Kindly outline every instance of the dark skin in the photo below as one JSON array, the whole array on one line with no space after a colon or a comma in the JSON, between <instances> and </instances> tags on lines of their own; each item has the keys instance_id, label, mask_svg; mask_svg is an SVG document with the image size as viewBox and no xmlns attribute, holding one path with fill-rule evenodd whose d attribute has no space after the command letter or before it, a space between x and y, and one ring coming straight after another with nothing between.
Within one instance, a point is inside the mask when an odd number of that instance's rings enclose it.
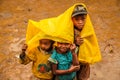
<instances>
[{"instance_id":1,"label":"dark skin","mask_svg":"<svg viewBox=\"0 0 120 80\"><path fill-rule=\"evenodd\" d=\"M54 41L47 39L41 39L39 42L39 47L43 50L47 52L51 51L53 47L52 46L54 42Z\"/></svg>"},{"instance_id":2,"label":"dark skin","mask_svg":"<svg viewBox=\"0 0 120 80\"><path fill-rule=\"evenodd\" d=\"M78 15L73 17L72 16L73 25L74 23L74 28L78 30L80 33L83 28L85 24L86 19L86 15ZM75 39L75 44L80 45L83 43L83 38L81 36L77 36Z\"/></svg>"},{"instance_id":3,"label":"dark skin","mask_svg":"<svg viewBox=\"0 0 120 80\"><path fill-rule=\"evenodd\" d=\"M39 42L39 46L38 47L47 52L51 51L53 48L54 41L47 39L41 39ZM24 64L25 58L26 57L27 57L25 53L26 49L27 51L28 45L26 44L24 44L22 48L22 53L20 55L20 60L21 58L23 62L20 63ZM46 80L50 80L51 79L44 79ZM54 80L54 76L53 78L51 80ZM34 60L33 63L34 65ZM31 60L30 59L30 61L31 61ZM25 62L25 64L26 64L26 63Z\"/></svg>"},{"instance_id":4,"label":"dark skin","mask_svg":"<svg viewBox=\"0 0 120 80\"><path fill-rule=\"evenodd\" d=\"M56 64L52 64L52 68L53 74L58 75L62 75L67 74L72 72L77 71L79 70L79 66L75 66L71 65L71 67L67 70L59 70L57 69L57 65Z\"/></svg>"},{"instance_id":5,"label":"dark skin","mask_svg":"<svg viewBox=\"0 0 120 80\"><path fill-rule=\"evenodd\" d=\"M74 32L75 32L75 43L76 45L80 46L84 41L83 41L83 38L80 36L80 34L79 35L76 35L77 33L80 33L82 30L85 24L86 21L86 15L83 14L83 15L77 15L78 16L72 17L72 21L73 21L74 27L75 28L75 31ZM81 77L82 75L85 75L81 73L81 71L79 71L77 72L77 78L78 80L81 80ZM89 64L87 63L81 64L84 65L84 67L89 67ZM86 79L83 80L87 80L88 77L90 76L87 77ZM89 70L86 70L86 71L89 71ZM80 68L81 68L81 67ZM86 68L87 69L87 68ZM81 70L81 69L80 70ZM81 74L82 74L82 75ZM86 75L86 74L85 74ZM89 75L89 74L88 75Z\"/></svg>"},{"instance_id":6,"label":"dark skin","mask_svg":"<svg viewBox=\"0 0 120 80\"><path fill-rule=\"evenodd\" d=\"M52 68L53 74L57 75L61 75L73 72L74 71L78 71L79 69L79 62L77 58L77 56L75 52L75 45L71 45L67 43L57 43L57 46L56 51L61 54L64 54L70 49L72 53L73 57L73 63L72 61L73 65L71 65L71 67L67 70L58 70L57 68L57 64L52 64Z\"/></svg>"},{"instance_id":7,"label":"dark skin","mask_svg":"<svg viewBox=\"0 0 120 80\"><path fill-rule=\"evenodd\" d=\"M20 57L23 61L24 60L25 54L26 49L28 48L27 44L24 44L22 47L22 54L21 52Z\"/></svg>"},{"instance_id":8,"label":"dark skin","mask_svg":"<svg viewBox=\"0 0 120 80\"><path fill-rule=\"evenodd\" d=\"M52 50L53 47L52 46L54 42L52 40L46 39L41 39L39 42L39 47L43 50L47 52ZM22 46L22 52L20 56L21 60L25 55L25 51L27 50L28 46L29 45L25 44Z\"/></svg>"}]
</instances>

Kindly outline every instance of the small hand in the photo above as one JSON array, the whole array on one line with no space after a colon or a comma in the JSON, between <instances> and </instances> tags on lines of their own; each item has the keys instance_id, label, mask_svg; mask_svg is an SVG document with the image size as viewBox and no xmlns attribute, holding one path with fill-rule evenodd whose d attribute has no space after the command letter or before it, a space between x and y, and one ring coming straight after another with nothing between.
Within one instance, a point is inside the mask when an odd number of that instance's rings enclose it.
<instances>
[{"instance_id":1,"label":"small hand","mask_svg":"<svg viewBox=\"0 0 120 80\"><path fill-rule=\"evenodd\" d=\"M78 66L75 66L71 65L71 67L69 69L70 72L78 71L80 68L79 64Z\"/></svg>"},{"instance_id":2,"label":"small hand","mask_svg":"<svg viewBox=\"0 0 120 80\"><path fill-rule=\"evenodd\" d=\"M25 52L28 47L28 45L27 44L23 44L22 49L23 52Z\"/></svg>"},{"instance_id":3,"label":"small hand","mask_svg":"<svg viewBox=\"0 0 120 80\"><path fill-rule=\"evenodd\" d=\"M70 47L71 52L74 53L76 48L76 45L74 44L73 43Z\"/></svg>"},{"instance_id":4,"label":"small hand","mask_svg":"<svg viewBox=\"0 0 120 80\"><path fill-rule=\"evenodd\" d=\"M82 38L79 36L77 36L75 40L75 42L77 45L81 45L84 41L83 38Z\"/></svg>"},{"instance_id":5,"label":"small hand","mask_svg":"<svg viewBox=\"0 0 120 80\"><path fill-rule=\"evenodd\" d=\"M22 49L22 51L19 57L20 57L20 59L24 60L26 54L25 53L26 50L28 46L27 44L23 44Z\"/></svg>"}]
</instances>

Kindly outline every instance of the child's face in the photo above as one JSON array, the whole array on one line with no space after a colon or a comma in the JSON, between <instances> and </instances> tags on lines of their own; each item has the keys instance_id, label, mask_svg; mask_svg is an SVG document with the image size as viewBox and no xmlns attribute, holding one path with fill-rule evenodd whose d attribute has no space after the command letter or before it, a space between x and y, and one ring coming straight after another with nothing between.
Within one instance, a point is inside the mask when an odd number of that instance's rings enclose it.
<instances>
[{"instance_id":1,"label":"child's face","mask_svg":"<svg viewBox=\"0 0 120 80\"><path fill-rule=\"evenodd\" d=\"M84 26L86 18L86 15L79 15L72 17L72 20L74 25L78 30L82 30L82 29Z\"/></svg>"},{"instance_id":2,"label":"child's face","mask_svg":"<svg viewBox=\"0 0 120 80\"><path fill-rule=\"evenodd\" d=\"M61 43L57 42L57 48L61 53L65 53L69 50L70 46L70 44L68 43Z\"/></svg>"},{"instance_id":3,"label":"child's face","mask_svg":"<svg viewBox=\"0 0 120 80\"><path fill-rule=\"evenodd\" d=\"M42 50L49 51L52 46L53 43L54 42L48 39L41 39L39 42L40 47Z\"/></svg>"}]
</instances>

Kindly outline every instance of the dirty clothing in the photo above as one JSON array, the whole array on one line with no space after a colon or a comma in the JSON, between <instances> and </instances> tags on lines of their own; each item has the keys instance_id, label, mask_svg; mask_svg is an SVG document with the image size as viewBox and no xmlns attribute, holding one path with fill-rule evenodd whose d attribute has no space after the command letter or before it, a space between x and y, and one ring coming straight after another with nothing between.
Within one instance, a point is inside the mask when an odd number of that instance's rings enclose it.
<instances>
[{"instance_id":1,"label":"dirty clothing","mask_svg":"<svg viewBox=\"0 0 120 80\"><path fill-rule=\"evenodd\" d=\"M50 52L46 52L42 50L38 47L36 48L31 49L33 50L28 51L24 57L24 58L21 59L20 57L20 61L22 64L26 64L32 61L33 63L32 67L32 71L35 76L39 78L48 79L52 79L53 74L52 76L52 74L51 67L48 61L48 59L51 55L52 51Z\"/></svg>"}]
</instances>

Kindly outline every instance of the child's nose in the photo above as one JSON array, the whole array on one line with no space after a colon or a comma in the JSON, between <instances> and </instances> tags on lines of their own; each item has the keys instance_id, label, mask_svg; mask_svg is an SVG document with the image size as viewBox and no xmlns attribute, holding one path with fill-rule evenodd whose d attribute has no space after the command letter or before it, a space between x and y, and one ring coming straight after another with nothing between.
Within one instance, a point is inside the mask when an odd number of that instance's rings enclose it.
<instances>
[{"instance_id":1,"label":"child's nose","mask_svg":"<svg viewBox=\"0 0 120 80\"><path fill-rule=\"evenodd\" d=\"M67 46L63 45L61 46L64 48Z\"/></svg>"},{"instance_id":2,"label":"child's nose","mask_svg":"<svg viewBox=\"0 0 120 80\"><path fill-rule=\"evenodd\" d=\"M45 45L41 45L42 48L45 48Z\"/></svg>"},{"instance_id":3,"label":"child's nose","mask_svg":"<svg viewBox=\"0 0 120 80\"><path fill-rule=\"evenodd\" d=\"M79 20L78 23L83 23L83 21L81 20Z\"/></svg>"}]
</instances>

